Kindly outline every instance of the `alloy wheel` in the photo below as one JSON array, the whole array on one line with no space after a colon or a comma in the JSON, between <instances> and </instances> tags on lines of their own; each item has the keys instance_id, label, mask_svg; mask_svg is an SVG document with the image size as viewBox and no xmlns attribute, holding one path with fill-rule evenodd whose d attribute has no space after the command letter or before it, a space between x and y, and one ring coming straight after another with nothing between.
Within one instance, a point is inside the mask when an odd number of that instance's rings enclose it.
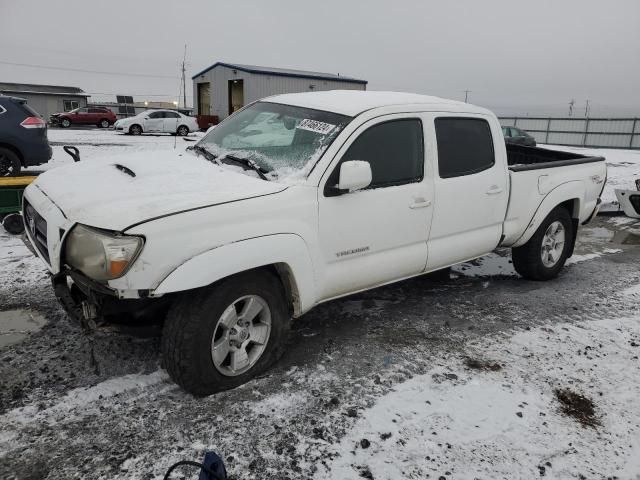
<instances>
[{"instance_id":1,"label":"alloy wheel","mask_svg":"<svg viewBox=\"0 0 640 480\"><path fill-rule=\"evenodd\" d=\"M553 221L547 228L543 237L541 247L541 257L543 265L548 268L554 267L560 259L563 253L566 236L566 232L563 224L559 221Z\"/></svg>"},{"instance_id":2,"label":"alloy wheel","mask_svg":"<svg viewBox=\"0 0 640 480\"><path fill-rule=\"evenodd\" d=\"M262 297L255 295L249 295L239 298L226 308L217 321L211 344L211 356L214 366L224 376L235 376L243 374L254 366L262 356L268 343L271 331L271 312L267 303Z\"/></svg>"}]
</instances>

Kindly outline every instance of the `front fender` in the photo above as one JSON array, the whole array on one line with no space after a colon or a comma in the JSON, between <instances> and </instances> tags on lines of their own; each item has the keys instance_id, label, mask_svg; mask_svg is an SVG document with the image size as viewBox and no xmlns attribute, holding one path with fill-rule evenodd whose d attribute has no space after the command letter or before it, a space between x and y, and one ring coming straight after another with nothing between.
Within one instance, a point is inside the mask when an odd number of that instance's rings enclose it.
<instances>
[{"instance_id":1,"label":"front fender","mask_svg":"<svg viewBox=\"0 0 640 480\"><path fill-rule=\"evenodd\" d=\"M579 218L585 206L585 188L582 181L569 181L558 186L550 192L547 195L540 204L530 221L521 237L511 247L517 247L523 245L532 237L543 221L548 216L551 211L564 202L571 201L577 202L570 213L573 218Z\"/></svg>"},{"instance_id":2,"label":"front fender","mask_svg":"<svg viewBox=\"0 0 640 480\"><path fill-rule=\"evenodd\" d=\"M294 305L296 316L310 309L315 302L315 285L312 262L306 243L300 236L293 234L274 234L240 241L219 246L193 257L178 267L162 280L151 295L158 296L169 293L190 290L206 286L232 275L255 268L270 265L284 266L289 271L297 299Z\"/></svg>"}]
</instances>

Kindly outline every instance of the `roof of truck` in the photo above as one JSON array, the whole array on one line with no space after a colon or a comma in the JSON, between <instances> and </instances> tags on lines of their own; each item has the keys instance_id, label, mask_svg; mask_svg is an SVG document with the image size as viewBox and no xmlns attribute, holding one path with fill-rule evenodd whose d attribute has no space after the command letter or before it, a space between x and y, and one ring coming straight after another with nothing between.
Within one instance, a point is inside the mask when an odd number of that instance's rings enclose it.
<instances>
[{"instance_id":1,"label":"roof of truck","mask_svg":"<svg viewBox=\"0 0 640 480\"><path fill-rule=\"evenodd\" d=\"M390 106L409 105L423 105L429 110L455 111L473 113L489 113L486 109L462 102L431 96L410 93L394 92L346 90L325 91L285 94L268 97L264 100L269 102L286 104L337 113L345 115L354 116L371 109Z\"/></svg>"}]
</instances>

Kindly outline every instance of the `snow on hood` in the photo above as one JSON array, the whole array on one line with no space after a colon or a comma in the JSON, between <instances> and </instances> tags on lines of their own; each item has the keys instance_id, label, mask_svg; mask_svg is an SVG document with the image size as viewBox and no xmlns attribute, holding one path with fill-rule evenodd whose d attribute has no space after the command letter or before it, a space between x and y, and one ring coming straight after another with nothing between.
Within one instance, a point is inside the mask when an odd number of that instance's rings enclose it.
<instances>
[{"instance_id":1,"label":"snow on hood","mask_svg":"<svg viewBox=\"0 0 640 480\"><path fill-rule=\"evenodd\" d=\"M281 184L265 181L226 167L222 167L188 153L178 151L138 152L138 153L76 163L44 172L29 188L39 188L61 209L69 220L100 228L122 231L130 225L156 217L189 209L249 198L282 191L288 187Z\"/></svg>"}]
</instances>

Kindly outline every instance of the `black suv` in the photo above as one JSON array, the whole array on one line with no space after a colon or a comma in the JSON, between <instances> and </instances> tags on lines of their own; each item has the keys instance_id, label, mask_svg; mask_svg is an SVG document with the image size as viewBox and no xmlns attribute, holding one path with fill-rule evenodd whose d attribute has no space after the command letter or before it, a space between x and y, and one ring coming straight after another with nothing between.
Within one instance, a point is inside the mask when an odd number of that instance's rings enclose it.
<instances>
[{"instance_id":1,"label":"black suv","mask_svg":"<svg viewBox=\"0 0 640 480\"><path fill-rule=\"evenodd\" d=\"M39 114L28 106L26 100L14 97L0 95L0 177L18 175L22 167L36 166L48 162L52 155L52 151L47 138L46 122L41 118Z\"/></svg>"}]
</instances>

